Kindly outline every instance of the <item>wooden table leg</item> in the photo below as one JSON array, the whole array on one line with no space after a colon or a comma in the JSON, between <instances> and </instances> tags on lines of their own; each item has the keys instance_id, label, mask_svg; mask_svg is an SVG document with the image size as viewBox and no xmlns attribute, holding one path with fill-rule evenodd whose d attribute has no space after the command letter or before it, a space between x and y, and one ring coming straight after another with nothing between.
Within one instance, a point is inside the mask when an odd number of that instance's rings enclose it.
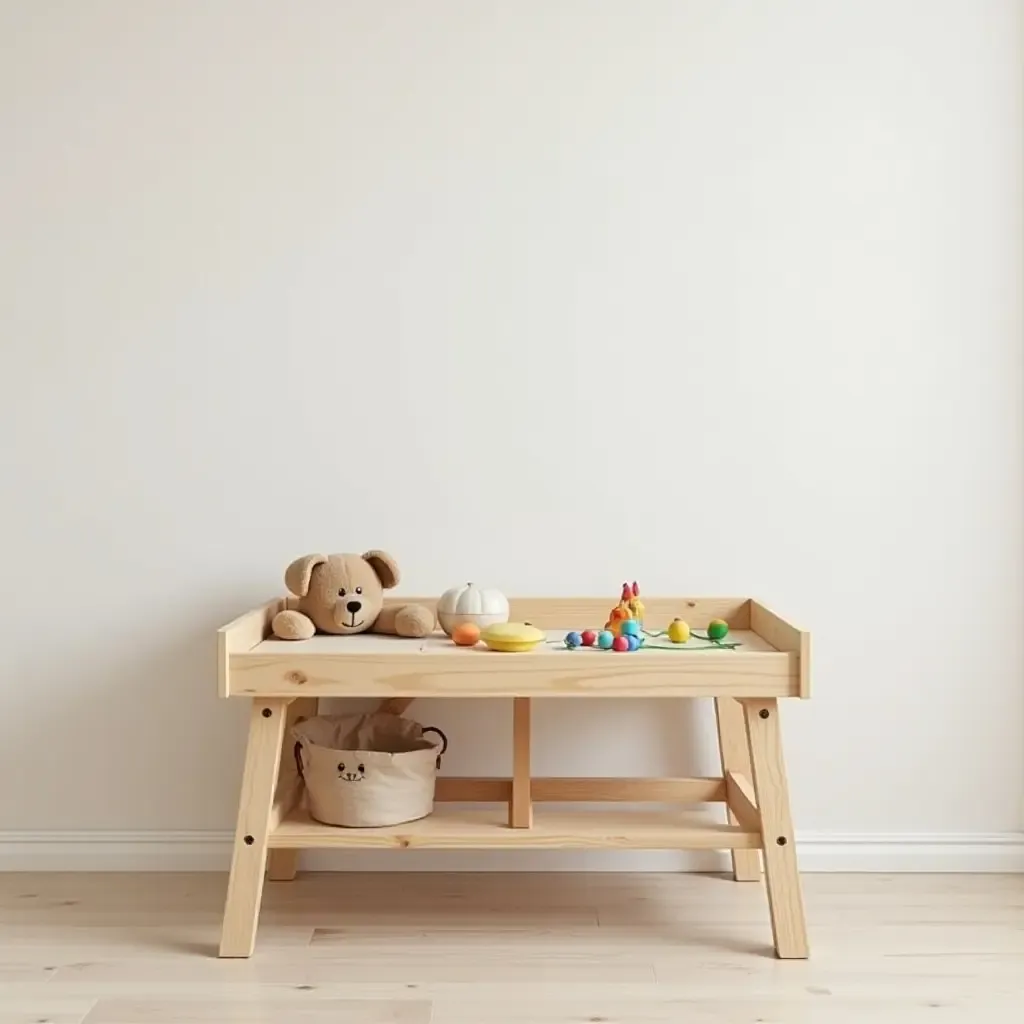
<instances>
[{"instance_id":1,"label":"wooden table leg","mask_svg":"<svg viewBox=\"0 0 1024 1024\"><path fill-rule=\"evenodd\" d=\"M797 863L777 704L776 699L757 699L743 702L748 734L754 786L762 823L765 875L776 953L781 959L807 958L809 954L803 903Z\"/></svg>"},{"instance_id":2,"label":"wooden table leg","mask_svg":"<svg viewBox=\"0 0 1024 1024\"><path fill-rule=\"evenodd\" d=\"M513 828L531 828L533 823L533 813L531 791L531 698L513 698L513 765L512 788L509 806L509 825Z\"/></svg>"},{"instance_id":3,"label":"wooden table leg","mask_svg":"<svg viewBox=\"0 0 1024 1024\"><path fill-rule=\"evenodd\" d=\"M303 785L296 767L290 730L299 719L315 717L318 712L318 698L300 698L292 701L287 710L278 780L276 788L275 803L281 806L285 814L302 799ZM268 855L267 878L272 881L293 881L297 872L299 850L280 848L270 850Z\"/></svg>"},{"instance_id":4,"label":"wooden table leg","mask_svg":"<svg viewBox=\"0 0 1024 1024\"><path fill-rule=\"evenodd\" d=\"M220 950L220 957L249 957L253 951L266 868L268 835L275 825L275 799L289 699L270 698L253 701L230 874L223 923Z\"/></svg>"},{"instance_id":5,"label":"wooden table leg","mask_svg":"<svg viewBox=\"0 0 1024 1024\"><path fill-rule=\"evenodd\" d=\"M742 705L735 698L719 697L715 699L715 706L723 777L729 772L741 774L748 778L752 776L746 724ZM738 881L759 881L761 877L760 854L756 849L732 850L732 860L734 879ZM736 826L740 823L731 809L727 810L729 823Z\"/></svg>"}]
</instances>

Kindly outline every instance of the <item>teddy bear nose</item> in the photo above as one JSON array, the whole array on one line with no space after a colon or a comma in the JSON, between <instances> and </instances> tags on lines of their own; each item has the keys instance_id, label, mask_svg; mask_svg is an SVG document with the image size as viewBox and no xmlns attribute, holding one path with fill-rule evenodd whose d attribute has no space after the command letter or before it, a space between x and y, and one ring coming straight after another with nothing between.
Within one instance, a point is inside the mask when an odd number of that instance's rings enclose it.
<instances>
[{"instance_id":1,"label":"teddy bear nose","mask_svg":"<svg viewBox=\"0 0 1024 1024\"><path fill-rule=\"evenodd\" d=\"M348 602L346 606L347 610L352 613L358 612L361 608L361 602L356 600Z\"/></svg>"}]
</instances>

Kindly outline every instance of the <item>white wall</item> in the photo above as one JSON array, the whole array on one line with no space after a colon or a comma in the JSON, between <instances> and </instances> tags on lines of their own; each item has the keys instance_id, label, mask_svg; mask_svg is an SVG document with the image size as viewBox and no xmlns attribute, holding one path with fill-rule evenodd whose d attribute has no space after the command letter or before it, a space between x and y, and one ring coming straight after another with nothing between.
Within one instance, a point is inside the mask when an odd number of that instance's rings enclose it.
<instances>
[{"instance_id":1,"label":"white wall","mask_svg":"<svg viewBox=\"0 0 1024 1024\"><path fill-rule=\"evenodd\" d=\"M245 709L215 699L213 632L225 620L282 589L283 565L306 550L387 547L403 562L406 592L436 592L468 577L517 593L615 595L622 578L637 578L648 593L754 593L814 631L816 697L785 712L798 832L822 842L1009 842L1024 826L1024 676L1022 558L1022 155L1021 4L1007 0L641 0L322 2L2 0L0 7L0 303L4 604L0 623L0 828L25 861L62 832L177 830L222 839L233 824ZM540 772L653 773L713 769L708 710L643 703L544 706L538 714ZM424 703L417 713L451 732L450 772L504 772L509 752L505 706Z\"/></svg>"}]
</instances>

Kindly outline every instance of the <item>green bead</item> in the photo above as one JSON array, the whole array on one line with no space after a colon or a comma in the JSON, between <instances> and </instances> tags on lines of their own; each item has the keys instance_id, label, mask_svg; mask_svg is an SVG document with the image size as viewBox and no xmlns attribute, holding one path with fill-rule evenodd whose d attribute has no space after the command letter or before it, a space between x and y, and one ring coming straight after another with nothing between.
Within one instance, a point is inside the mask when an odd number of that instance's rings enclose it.
<instances>
[{"instance_id":1,"label":"green bead","mask_svg":"<svg viewBox=\"0 0 1024 1024\"><path fill-rule=\"evenodd\" d=\"M726 622L720 619L714 619L709 624L707 628L707 634L710 639L716 641L723 640L729 632L729 628Z\"/></svg>"}]
</instances>

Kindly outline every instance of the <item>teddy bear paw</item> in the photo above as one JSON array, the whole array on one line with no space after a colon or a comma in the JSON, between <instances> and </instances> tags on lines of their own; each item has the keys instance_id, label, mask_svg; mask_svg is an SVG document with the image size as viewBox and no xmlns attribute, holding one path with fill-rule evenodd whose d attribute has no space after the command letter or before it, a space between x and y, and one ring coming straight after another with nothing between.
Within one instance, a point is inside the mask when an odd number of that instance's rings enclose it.
<instances>
[{"instance_id":1,"label":"teddy bear paw","mask_svg":"<svg viewBox=\"0 0 1024 1024\"><path fill-rule=\"evenodd\" d=\"M278 613L273 617L271 629L275 637L286 640L303 640L311 638L315 633L314 623L303 613L293 610L286 610Z\"/></svg>"},{"instance_id":2,"label":"teddy bear paw","mask_svg":"<svg viewBox=\"0 0 1024 1024\"><path fill-rule=\"evenodd\" d=\"M406 637L419 638L427 636L434 629L434 617L430 610L422 606L416 605L411 605L401 609L397 614L395 620L395 628L398 635Z\"/></svg>"}]
</instances>

